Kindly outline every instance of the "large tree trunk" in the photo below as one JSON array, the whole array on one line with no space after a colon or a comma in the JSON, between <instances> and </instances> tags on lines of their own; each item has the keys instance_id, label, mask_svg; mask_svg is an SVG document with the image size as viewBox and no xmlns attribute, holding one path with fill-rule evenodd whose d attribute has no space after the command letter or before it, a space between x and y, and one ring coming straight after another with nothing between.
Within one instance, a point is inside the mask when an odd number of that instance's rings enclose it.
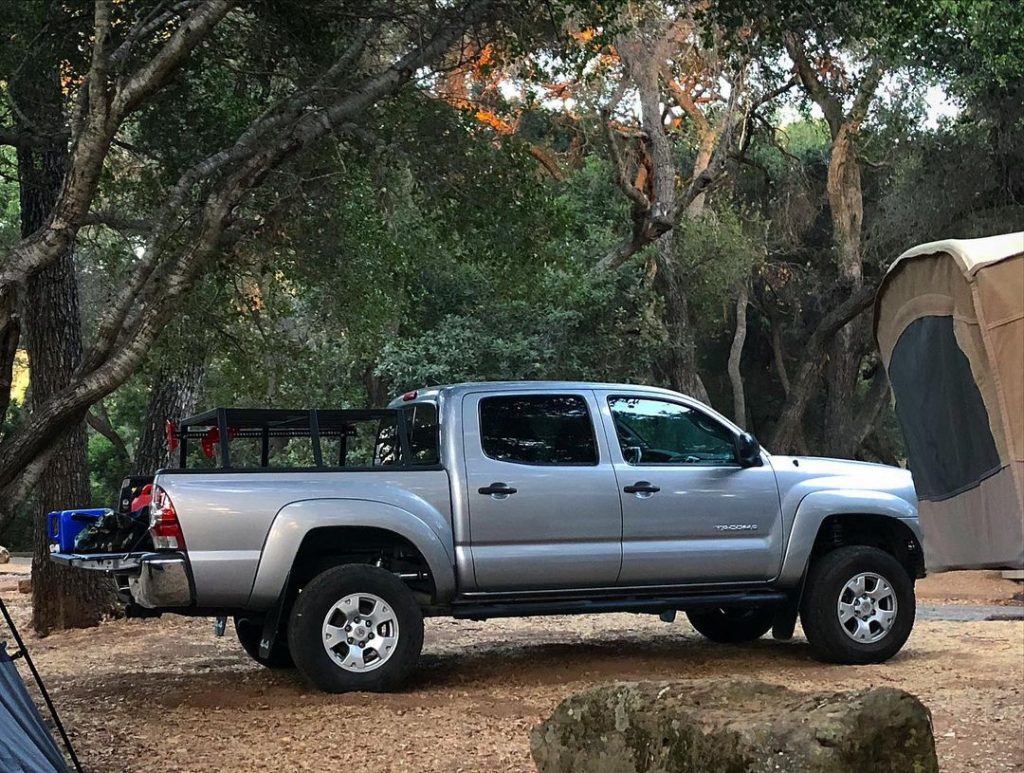
<instances>
[{"instance_id":1,"label":"large tree trunk","mask_svg":"<svg viewBox=\"0 0 1024 773\"><path fill-rule=\"evenodd\" d=\"M110 609L114 598L109 579L58 566L49 560L46 521L48 511L90 505L91 494L87 460L87 440L83 414L67 424L36 487L33 570L33 626L42 636L55 629L97 625L103 613ZM71 249L28 280L23 313L31 376L31 407L39 406L69 383L72 374L81 363L83 348L78 287ZM64 139L39 147L19 147L17 154L20 191L21 231L24 238L45 225L59 193L67 169L68 151ZM35 122L47 126L60 126L60 94L56 73L44 73L19 84L26 110L32 110Z\"/></svg>"},{"instance_id":2,"label":"large tree trunk","mask_svg":"<svg viewBox=\"0 0 1024 773\"><path fill-rule=\"evenodd\" d=\"M189 350L186 362L177 367L163 367L158 370L153 380L143 431L135 451L131 475L151 475L164 466L177 467L177 462L171 456L166 437L166 424L168 420L176 423L194 413L204 377L206 356L205 347L194 347Z\"/></svg>"},{"instance_id":3,"label":"large tree trunk","mask_svg":"<svg viewBox=\"0 0 1024 773\"><path fill-rule=\"evenodd\" d=\"M860 244L863 215L863 205L860 168L853 143L857 131L848 121L838 127L832 144L827 186L833 229L833 239L841 281L853 291L859 290L863 284ZM823 428L819 443L825 453L841 457L852 457L861 445L854 432L857 384L867 336L863 316L854 319L836 334L831 346L825 374L826 396Z\"/></svg>"},{"instance_id":4,"label":"large tree trunk","mask_svg":"<svg viewBox=\"0 0 1024 773\"><path fill-rule=\"evenodd\" d=\"M791 31L784 34L784 40L799 79L808 95L821 108L830 131L831 143L827 187L839 281L852 297L857 297L864 286L860 249L863 219L861 172L856 143L862 125L885 70L882 59L871 60L857 84L847 83L839 93L833 93L816 68L801 36ZM823 424L819 434L819 445L834 455L851 456L858 450L855 396L861 360L868 339L865 320L853 317L849 325L837 331L827 349L828 358L825 367L826 398ZM794 417L792 407L801 402L806 405L805 387L816 378L815 368L805 369L806 379L799 390L790 393L782 415L790 420ZM792 430L781 420L777 431L791 444L793 440ZM795 419L802 422L802 414Z\"/></svg>"},{"instance_id":5,"label":"large tree trunk","mask_svg":"<svg viewBox=\"0 0 1024 773\"><path fill-rule=\"evenodd\" d=\"M652 288L661 298L664 305L662 319L665 331L665 345L662 355L655 364L656 376L675 390L693 397L705 403L709 402L708 393L700 375L697 364L697 351L689 313L687 296L679 280L678 269L674 254L674 230L659 238L656 244L658 251Z\"/></svg>"}]
</instances>

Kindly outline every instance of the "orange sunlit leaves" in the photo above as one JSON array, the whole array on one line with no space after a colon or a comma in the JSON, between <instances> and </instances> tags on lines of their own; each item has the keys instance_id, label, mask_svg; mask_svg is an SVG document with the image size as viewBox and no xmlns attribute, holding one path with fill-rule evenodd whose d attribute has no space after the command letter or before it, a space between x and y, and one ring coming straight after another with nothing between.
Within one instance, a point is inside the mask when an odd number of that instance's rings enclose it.
<instances>
[{"instance_id":1,"label":"orange sunlit leaves","mask_svg":"<svg viewBox=\"0 0 1024 773\"><path fill-rule=\"evenodd\" d=\"M508 135L513 134L515 130L514 126L498 116L494 113L486 110L477 110L474 117L480 122L490 127L501 134Z\"/></svg>"}]
</instances>

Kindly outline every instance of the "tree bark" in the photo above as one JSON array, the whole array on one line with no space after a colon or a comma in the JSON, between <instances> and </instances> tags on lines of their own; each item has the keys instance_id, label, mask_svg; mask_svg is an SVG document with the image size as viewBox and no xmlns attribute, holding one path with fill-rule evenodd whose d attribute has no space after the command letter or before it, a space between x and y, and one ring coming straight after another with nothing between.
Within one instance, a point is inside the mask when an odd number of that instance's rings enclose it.
<instances>
[{"instance_id":1,"label":"tree bark","mask_svg":"<svg viewBox=\"0 0 1024 773\"><path fill-rule=\"evenodd\" d=\"M131 474L137 476L152 475L161 467L177 467L177 460L172 458L167 442L165 426L168 420L176 423L195 412L205 373L206 347L194 347L189 350L186 362L177 367L169 366L158 369L152 384L143 431L135 451Z\"/></svg>"},{"instance_id":2,"label":"tree bark","mask_svg":"<svg viewBox=\"0 0 1024 773\"><path fill-rule=\"evenodd\" d=\"M827 181L827 191L831 214L834 248L837 256L840 279L855 291L863 285L860 242L863 216L863 205L860 168L854 143L859 122L845 120L838 128L833 137ZM825 376L826 396L823 430L820 444L826 453L839 457L852 457L860 445L861 439L856 438L854 428L857 382L867 334L863 318L858 316L837 333L832 343Z\"/></svg>"},{"instance_id":3,"label":"tree bark","mask_svg":"<svg viewBox=\"0 0 1024 773\"><path fill-rule=\"evenodd\" d=\"M56 629L93 626L112 607L113 595L109 579L55 565L49 558L46 522L48 511L89 506L91 498L87 453L87 440L83 413L65 425L36 488L32 596L34 629L42 636ZM25 334L30 366L30 404L33 411L66 386L81 362L83 349L79 296L72 251L69 246L59 257L28 280L24 303ZM65 139L38 146L17 149L20 196L21 233L24 238L40 229L50 218L67 170L68 152ZM23 110L30 111L35 125L60 126L61 96L56 73L43 70L13 84Z\"/></svg>"},{"instance_id":4,"label":"tree bark","mask_svg":"<svg viewBox=\"0 0 1024 773\"><path fill-rule=\"evenodd\" d=\"M686 294L679 281L679 273L674 254L674 232L670 231L659 239L656 245L658 251L652 287L664 304L662 319L665 331L665 343L663 356L655 363L656 377L676 391L686 394L705 403L709 402L708 393L698 370L696 343L694 339Z\"/></svg>"},{"instance_id":5,"label":"tree bark","mask_svg":"<svg viewBox=\"0 0 1024 773\"><path fill-rule=\"evenodd\" d=\"M746 427L746 406L744 385L740 365L747 329L747 307L749 294L747 282L745 278L739 283L736 304L736 325L728 362L728 371L733 393L733 421L741 427Z\"/></svg>"}]
</instances>

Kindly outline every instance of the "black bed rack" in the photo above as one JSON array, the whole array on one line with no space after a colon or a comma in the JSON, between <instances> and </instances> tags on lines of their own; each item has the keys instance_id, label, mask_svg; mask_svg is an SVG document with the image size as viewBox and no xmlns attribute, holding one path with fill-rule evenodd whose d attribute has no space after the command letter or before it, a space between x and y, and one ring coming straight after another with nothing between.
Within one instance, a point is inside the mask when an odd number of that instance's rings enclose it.
<instances>
[{"instance_id":1,"label":"black bed rack","mask_svg":"<svg viewBox=\"0 0 1024 773\"><path fill-rule=\"evenodd\" d=\"M397 409L268 409L219 407L181 420L169 433L178 443L179 468L186 468L189 441L210 438L213 429L222 468L231 468L230 440L236 438L259 438L261 442L261 467L269 467L270 443L271 438L310 438L314 467L325 467L320 438L341 438L338 465L344 466L347 438L354 435L354 423L388 419L395 425L399 463L410 458L408 433L405 412Z\"/></svg>"}]
</instances>

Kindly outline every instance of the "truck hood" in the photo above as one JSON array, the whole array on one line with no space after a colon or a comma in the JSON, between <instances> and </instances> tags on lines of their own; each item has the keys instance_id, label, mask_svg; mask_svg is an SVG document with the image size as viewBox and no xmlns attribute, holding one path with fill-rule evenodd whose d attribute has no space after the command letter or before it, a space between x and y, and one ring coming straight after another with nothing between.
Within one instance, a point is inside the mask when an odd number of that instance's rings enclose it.
<instances>
[{"instance_id":1,"label":"truck hood","mask_svg":"<svg viewBox=\"0 0 1024 773\"><path fill-rule=\"evenodd\" d=\"M771 463L781 481L786 478L790 482L816 480L824 488L863 489L888 492L901 497L916 507L917 501L912 476L909 470L887 465L850 460L814 457L772 455Z\"/></svg>"}]
</instances>

